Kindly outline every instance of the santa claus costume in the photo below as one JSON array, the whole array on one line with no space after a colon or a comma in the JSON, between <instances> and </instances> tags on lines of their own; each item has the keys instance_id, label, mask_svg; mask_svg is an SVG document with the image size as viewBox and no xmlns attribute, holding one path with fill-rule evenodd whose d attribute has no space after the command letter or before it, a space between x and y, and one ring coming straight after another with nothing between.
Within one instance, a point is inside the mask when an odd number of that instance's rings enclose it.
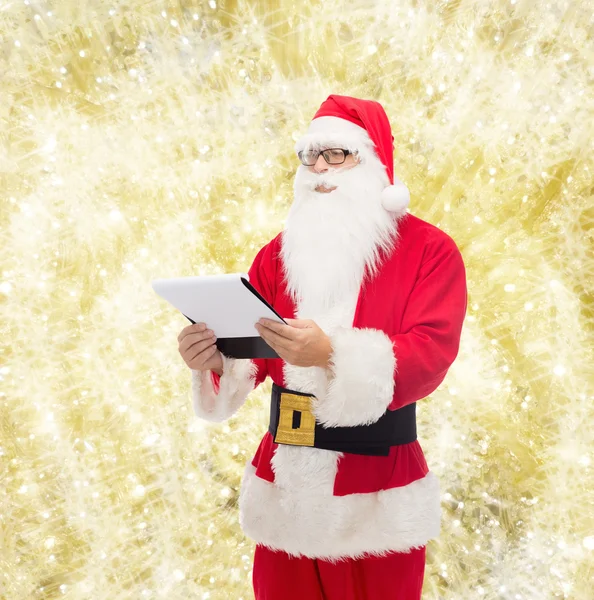
<instances>
[{"instance_id":1,"label":"santa claus costume","mask_svg":"<svg viewBox=\"0 0 594 600\"><path fill-rule=\"evenodd\" d=\"M270 376L273 382L269 430L264 434L256 454L246 465L240 492L240 521L243 531L256 542L253 581L256 600L420 600L424 574L426 543L440 535L440 493L438 477L429 469L416 433L415 406L438 388L457 355L467 304L466 274L462 256L453 239L440 229L407 212L408 190L393 174L393 138L387 116L380 103L332 94L323 103L294 150L341 148L355 152L359 163L351 169L329 168L320 174L300 165L295 178L295 197L282 232L258 252L248 273L251 283L282 317L313 320L330 338L332 349L328 368L295 366L281 359L235 359L223 356L223 375L192 370L193 408L200 418L221 423L236 413L252 390ZM328 194L315 191L320 184L337 188Z\"/></svg>"}]
</instances>

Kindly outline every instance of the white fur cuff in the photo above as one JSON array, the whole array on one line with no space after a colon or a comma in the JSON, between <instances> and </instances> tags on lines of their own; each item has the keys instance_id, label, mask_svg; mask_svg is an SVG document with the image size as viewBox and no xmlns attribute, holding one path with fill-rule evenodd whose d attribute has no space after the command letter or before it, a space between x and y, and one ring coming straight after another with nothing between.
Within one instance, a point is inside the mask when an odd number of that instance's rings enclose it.
<instances>
[{"instance_id":1,"label":"white fur cuff","mask_svg":"<svg viewBox=\"0 0 594 600\"><path fill-rule=\"evenodd\" d=\"M325 394L313 401L313 412L318 422L327 427L367 425L376 422L385 412L393 399L396 358L391 340L383 331L375 329L341 328L329 335L333 349L330 359L329 371L331 376Z\"/></svg>"},{"instance_id":2,"label":"white fur cuff","mask_svg":"<svg viewBox=\"0 0 594 600\"><path fill-rule=\"evenodd\" d=\"M230 418L242 405L254 387L257 370L257 365L251 359L236 359L227 357L222 353L223 363L223 374L220 380L220 386L218 394L215 392L210 371L200 371L191 369L191 375L192 401L195 414L200 418L215 422L221 422Z\"/></svg>"}]
</instances>

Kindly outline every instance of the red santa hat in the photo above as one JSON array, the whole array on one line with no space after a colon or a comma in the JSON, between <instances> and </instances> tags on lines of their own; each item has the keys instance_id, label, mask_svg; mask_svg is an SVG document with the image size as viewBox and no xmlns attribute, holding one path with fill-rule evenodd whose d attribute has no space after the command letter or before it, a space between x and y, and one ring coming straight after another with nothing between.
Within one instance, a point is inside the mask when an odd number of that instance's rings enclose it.
<instances>
[{"instance_id":1,"label":"red santa hat","mask_svg":"<svg viewBox=\"0 0 594 600\"><path fill-rule=\"evenodd\" d=\"M379 102L332 94L324 101L314 116L307 133L297 143L295 148L297 152L307 146L326 144L338 144L351 150L357 150L364 155L364 146L371 146L384 166L389 183L383 191L381 197L382 206L389 211L401 214L405 212L410 200L409 191L405 184L394 175L393 164L393 143L394 137L391 132L391 127L385 111Z\"/></svg>"}]
</instances>

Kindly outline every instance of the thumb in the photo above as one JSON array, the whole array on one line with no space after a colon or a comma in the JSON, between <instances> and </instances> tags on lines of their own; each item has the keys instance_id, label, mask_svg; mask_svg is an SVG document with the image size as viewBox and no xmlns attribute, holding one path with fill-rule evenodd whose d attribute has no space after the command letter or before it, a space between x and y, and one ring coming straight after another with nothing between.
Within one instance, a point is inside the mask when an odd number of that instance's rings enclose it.
<instances>
[{"instance_id":1,"label":"thumb","mask_svg":"<svg viewBox=\"0 0 594 600\"><path fill-rule=\"evenodd\" d=\"M303 319L293 319L285 318L285 321L291 326L297 328L310 328L312 327L311 320Z\"/></svg>"}]
</instances>

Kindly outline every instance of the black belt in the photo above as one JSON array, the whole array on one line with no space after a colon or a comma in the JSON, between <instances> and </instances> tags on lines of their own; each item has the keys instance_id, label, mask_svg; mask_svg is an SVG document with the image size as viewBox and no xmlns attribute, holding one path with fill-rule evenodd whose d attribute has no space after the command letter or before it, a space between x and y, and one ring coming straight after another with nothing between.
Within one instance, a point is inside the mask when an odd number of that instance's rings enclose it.
<instances>
[{"instance_id":1,"label":"black belt","mask_svg":"<svg viewBox=\"0 0 594 600\"><path fill-rule=\"evenodd\" d=\"M306 446L346 453L388 456L392 446L410 443L417 439L416 422L416 401L394 411L389 410L377 421L371 424L348 427L336 427L326 428L316 422L310 404L313 395L287 389L273 383L271 398L269 431L272 435L275 443L281 444Z\"/></svg>"}]
</instances>

